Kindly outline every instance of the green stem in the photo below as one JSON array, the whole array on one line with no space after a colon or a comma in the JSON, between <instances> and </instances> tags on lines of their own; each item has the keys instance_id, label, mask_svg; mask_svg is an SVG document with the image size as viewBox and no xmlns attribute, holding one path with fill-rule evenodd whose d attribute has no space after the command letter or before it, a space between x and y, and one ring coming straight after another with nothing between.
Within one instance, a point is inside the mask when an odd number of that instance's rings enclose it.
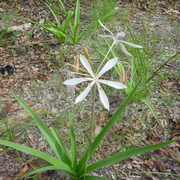
<instances>
[{"instance_id":1,"label":"green stem","mask_svg":"<svg viewBox=\"0 0 180 180\"><path fill-rule=\"evenodd\" d=\"M116 42L114 40L111 46L106 54L99 67L98 68L96 75L98 73L99 71L99 70L107 57L109 54L111 50L115 44Z\"/></svg>"},{"instance_id":2,"label":"green stem","mask_svg":"<svg viewBox=\"0 0 180 180\"><path fill-rule=\"evenodd\" d=\"M95 109L95 101L96 91L96 87L94 84L93 88L93 92L92 105L92 112L91 117L90 132L89 147L88 151L88 155L86 159L86 163L85 163L86 165L89 158L91 151L91 147L93 136L93 132L95 124L94 122L95 118L94 119Z\"/></svg>"},{"instance_id":3,"label":"green stem","mask_svg":"<svg viewBox=\"0 0 180 180\"><path fill-rule=\"evenodd\" d=\"M96 91L96 87L94 84L93 88L93 92L92 105L92 110L91 119L90 132L89 147L90 147L92 142L93 136L93 132L95 124L94 122L95 120L94 116L95 112L95 101Z\"/></svg>"}]
</instances>

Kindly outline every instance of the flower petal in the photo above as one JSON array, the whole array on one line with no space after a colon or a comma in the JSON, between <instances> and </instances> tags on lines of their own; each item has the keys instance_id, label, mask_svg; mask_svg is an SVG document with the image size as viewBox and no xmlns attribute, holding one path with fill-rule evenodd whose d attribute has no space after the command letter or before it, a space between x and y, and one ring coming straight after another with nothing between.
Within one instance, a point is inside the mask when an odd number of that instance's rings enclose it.
<instances>
[{"instance_id":1,"label":"flower petal","mask_svg":"<svg viewBox=\"0 0 180 180\"><path fill-rule=\"evenodd\" d=\"M127 55L132 56L126 49L124 45L120 43L119 43L123 52Z\"/></svg>"},{"instance_id":2,"label":"flower petal","mask_svg":"<svg viewBox=\"0 0 180 180\"><path fill-rule=\"evenodd\" d=\"M115 37L112 32L103 25L99 19L98 21L102 27L110 33L114 38L112 39L116 38Z\"/></svg>"},{"instance_id":3,"label":"flower petal","mask_svg":"<svg viewBox=\"0 0 180 180\"><path fill-rule=\"evenodd\" d=\"M108 61L101 70L98 74L96 78L97 78L101 77L104 73L110 69L117 63L118 59L117 57L115 58L114 58Z\"/></svg>"},{"instance_id":4,"label":"flower petal","mask_svg":"<svg viewBox=\"0 0 180 180\"><path fill-rule=\"evenodd\" d=\"M81 101L87 96L95 82L94 80L93 82L91 82L81 94L76 98L75 103L75 104Z\"/></svg>"},{"instance_id":5,"label":"flower petal","mask_svg":"<svg viewBox=\"0 0 180 180\"><path fill-rule=\"evenodd\" d=\"M91 78L76 78L72 79L69 79L63 82L63 84L68 85L74 85L87 81L93 81L93 79Z\"/></svg>"},{"instance_id":6,"label":"flower petal","mask_svg":"<svg viewBox=\"0 0 180 180\"><path fill-rule=\"evenodd\" d=\"M114 37L109 35L98 35L98 36L106 38L112 38L114 41Z\"/></svg>"},{"instance_id":7,"label":"flower petal","mask_svg":"<svg viewBox=\"0 0 180 180\"><path fill-rule=\"evenodd\" d=\"M90 65L88 61L84 56L80 54L80 60L83 65L91 75L94 79L95 75L96 74L94 74Z\"/></svg>"},{"instance_id":8,"label":"flower petal","mask_svg":"<svg viewBox=\"0 0 180 180\"><path fill-rule=\"evenodd\" d=\"M107 97L104 91L101 87L99 83L96 83L97 85L100 97L100 99L102 103L107 110L109 110L109 102Z\"/></svg>"},{"instance_id":9,"label":"flower petal","mask_svg":"<svg viewBox=\"0 0 180 180\"><path fill-rule=\"evenodd\" d=\"M124 43L135 48L144 48L142 46L138 45L125 41L119 40L120 43Z\"/></svg>"},{"instance_id":10,"label":"flower petal","mask_svg":"<svg viewBox=\"0 0 180 180\"><path fill-rule=\"evenodd\" d=\"M99 79L98 82L102 83L115 88L118 89L124 89L127 87L125 85L119 82L116 82L107 80L103 80Z\"/></svg>"}]
</instances>

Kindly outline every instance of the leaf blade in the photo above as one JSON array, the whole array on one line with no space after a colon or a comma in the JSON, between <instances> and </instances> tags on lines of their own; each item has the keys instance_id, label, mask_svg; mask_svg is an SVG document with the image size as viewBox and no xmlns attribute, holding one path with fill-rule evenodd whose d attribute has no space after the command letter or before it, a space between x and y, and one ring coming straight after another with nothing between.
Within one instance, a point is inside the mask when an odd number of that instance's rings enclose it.
<instances>
[{"instance_id":1,"label":"leaf blade","mask_svg":"<svg viewBox=\"0 0 180 180\"><path fill-rule=\"evenodd\" d=\"M128 158L136 155L139 154L147 152L164 147L164 146L168 145L176 140L172 140L170 141L161 143L154 145L147 146L135 149L130 150L120 153L114 155L110 157L104 159L88 166L88 167L84 169L84 173L88 173L92 171L101 167L108 166L106 165L111 165L118 162Z\"/></svg>"},{"instance_id":2,"label":"leaf blade","mask_svg":"<svg viewBox=\"0 0 180 180\"><path fill-rule=\"evenodd\" d=\"M68 165L57 159L53 157L48 154L37 150L26 146L11 142L3 140L0 140L0 144L2 145L11 147L22 152L31 154L32 155L36 156L42 159L43 159L51 164L55 165L56 166L63 166L65 169L70 170L71 170Z\"/></svg>"}]
</instances>

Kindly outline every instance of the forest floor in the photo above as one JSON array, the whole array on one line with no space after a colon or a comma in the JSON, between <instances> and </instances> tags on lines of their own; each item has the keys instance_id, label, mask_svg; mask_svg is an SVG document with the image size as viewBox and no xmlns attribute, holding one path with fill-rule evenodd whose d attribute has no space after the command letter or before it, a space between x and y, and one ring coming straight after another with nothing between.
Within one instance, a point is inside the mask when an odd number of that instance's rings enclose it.
<instances>
[{"instance_id":1,"label":"forest floor","mask_svg":"<svg viewBox=\"0 0 180 180\"><path fill-rule=\"evenodd\" d=\"M18 19L1 18L0 23L3 28L0 28L0 67L9 64L14 65L14 73L10 75L5 74L0 76L0 138L11 141L41 150L46 152L50 151L49 147L35 125L33 121L17 102L12 95L12 91L16 93L29 106L33 109L48 127L54 126L58 128L67 144L69 143L69 131L68 112L70 111L74 119L74 124L78 138L77 141L80 156L87 147L85 142L87 142L89 125L87 120L89 119L91 112L89 105L89 99L85 99L79 106L73 103L75 97L66 93L66 88L62 83L66 78L66 69L62 72L61 68L64 63L73 63L76 53L81 52L84 45L90 49L92 54L96 51L89 43L90 41L87 36L79 44L73 45L69 44L61 45L52 35L32 24ZM180 179L180 113L179 109L180 105L180 77L176 75L164 80L152 87L152 94L149 98L153 104L157 114L158 120L155 119L148 107L141 103L137 102L131 103L122 117L108 134L103 141L91 160L93 162L110 156L120 151L124 151L132 148L155 144L169 140L176 139L177 141L166 147L157 150L133 157L110 166L102 168L91 174L105 177L109 179L126 180L175 180ZM157 65L160 65L173 55L179 52L179 41L180 39L178 34L179 14L177 7L168 8L160 6L150 11L139 3L133 5L129 3L121 3L117 3L121 10L127 13L130 18L130 22L136 27L140 28L150 19L152 21L148 30L148 34L157 33L161 34L161 40L157 46L160 49L165 46L164 50L166 55L157 59ZM44 161L38 159L30 155L16 151L7 147L0 151L0 180L9 180L18 179L21 175L25 173L46 165ZM11 13L19 16L39 22L52 17L43 0L37 1L25 1L21 0L17 1L0 1L0 14ZM109 95L111 110L108 112L102 108L102 104L97 102L96 121L99 127L103 127L116 110L123 98L120 98L115 92ZM68 179L65 173L56 171L48 171L25 179L40 179L47 180ZM180 70L180 63L178 57L166 64L165 74L176 72ZM87 11L92 8L89 1L82 2L82 17L87 18ZM68 7L74 8L73 0ZM75 91L80 92L79 87ZM97 32L92 30L92 34Z\"/></svg>"}]
</instances>

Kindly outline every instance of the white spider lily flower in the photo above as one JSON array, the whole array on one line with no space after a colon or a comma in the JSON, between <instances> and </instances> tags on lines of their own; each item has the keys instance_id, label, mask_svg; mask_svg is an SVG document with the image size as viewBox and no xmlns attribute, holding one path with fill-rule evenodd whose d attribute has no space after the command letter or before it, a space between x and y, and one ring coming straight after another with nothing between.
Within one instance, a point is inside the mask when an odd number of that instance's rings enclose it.
<instances>
[{"instance_id":1,"label":"white spider lily flower","mask_svg":"<svg viewBox=\"0 0 180 180\"><path fill-rule=\"evenodd\" d=\"M100 97L100 99L102 103L107 110L109 110L109 102L107 97L104 91L101 87L100 83L105 84L109 86L113 87L117 89L123 89L127 87L124 84L117 82L107 80L99 79L103 74L109 70L117 63L118 59L117 57L112 59L108 61L97 75L93 72L91 67L87 59L82 55L80 55L80 60L83 65L89 73L92 76L90 77L89 77L69 79L64 82L64 84L70 86L78 84L83 82L90 81L92 81L91 82L81 94L76 98L75 103L77 103L83 100L88 94L93 86L94 85L96 84Z\"/></svg>"},{"instance_id":2,"label":"white spider lily flower","mask_svg":"<svg viewBox=\"0 0 180 180\"><path fill-rule=\"evenodd\" d=\"M119 44L123 52L127 55L132 56L126 49L124 45L122 43L126 44L135 48L142 48L142 46L131 43L126 41L120 40L119 41L119 37L124 37L125 35L125 33L124 32L120 32L115 35L107 28L102 24L100 20L98 20L98 21L103 28L108 31L111 35L100 35L98 36L103 37L107 38L105 37L109 38L112 38L114 42L114 44Z\"/></svg>"}]
</instances>

